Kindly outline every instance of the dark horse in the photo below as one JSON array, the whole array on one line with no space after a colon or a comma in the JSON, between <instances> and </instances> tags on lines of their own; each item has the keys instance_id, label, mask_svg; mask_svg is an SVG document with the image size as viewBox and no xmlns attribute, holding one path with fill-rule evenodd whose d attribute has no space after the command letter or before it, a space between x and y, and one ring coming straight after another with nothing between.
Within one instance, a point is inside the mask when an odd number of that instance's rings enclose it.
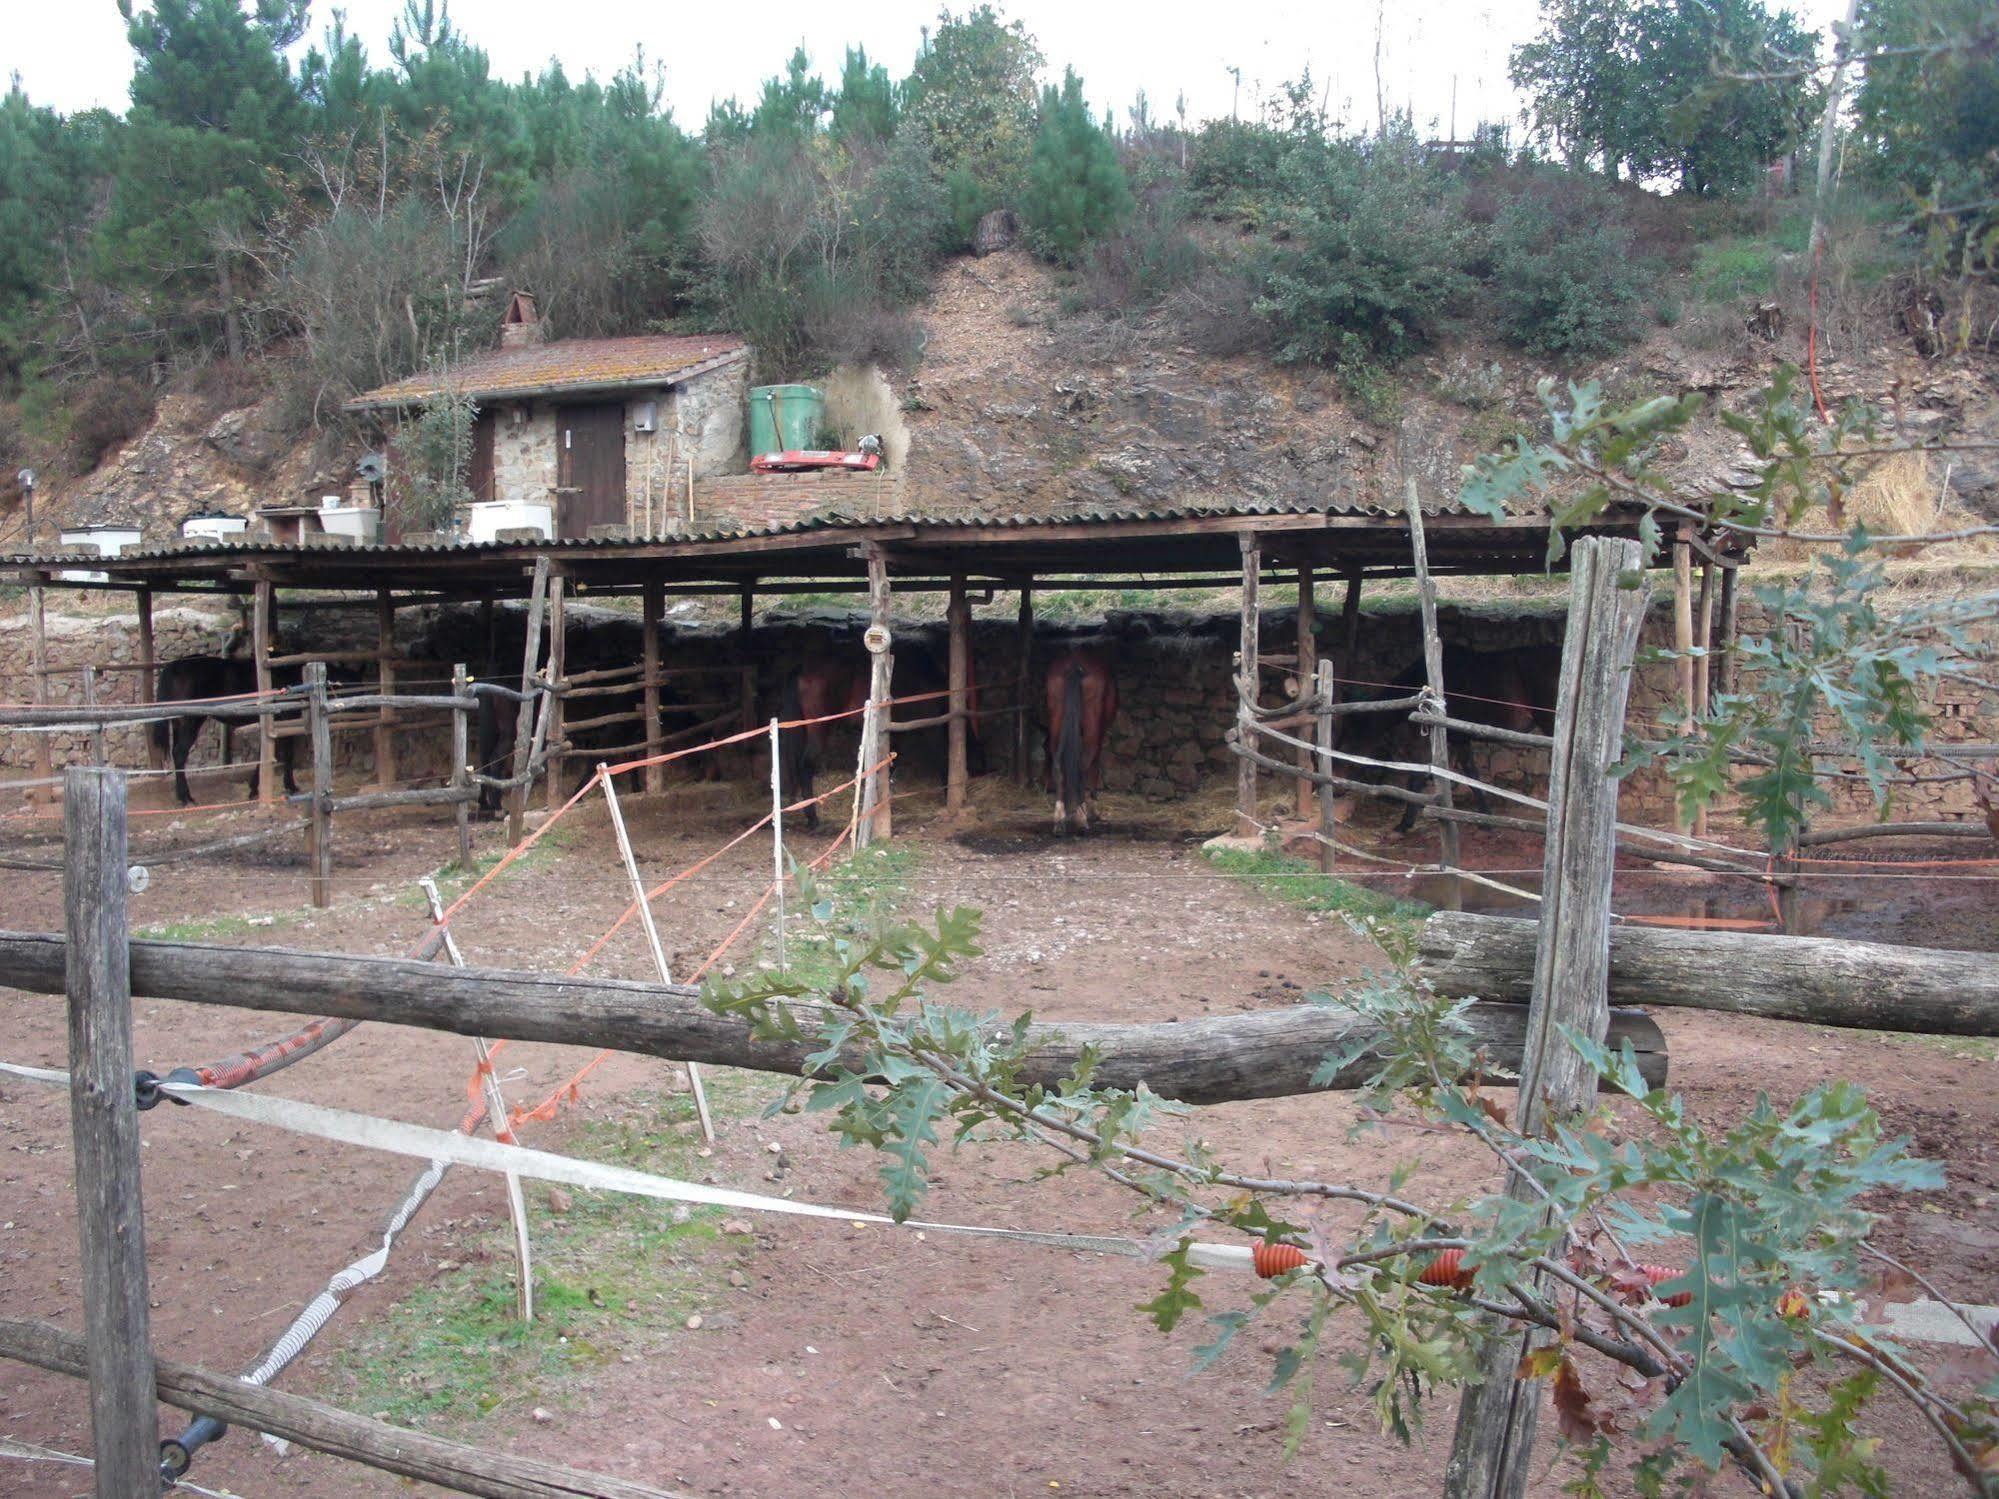
<instances>
[{"instance_id":1,"label":"dark horse","mask_svg":"<svg viewBox=\"0 0 1999 1499\"><path fill-rule=\"evenodd\" d=\"M1527 646L1487 652L1448 644L1441 653L1448 715L1465 722L1522 733L1551 732L1558 687L1561 646ZM1449 736L1452 769L1477 780L1473 737L1455 732ZM1401 697L1418 692L1428 680L1425 665L1420 659L1391 682L1388 696ZM1396 830L1404 833L1414 827L1420 808L1410 802ZM1483 790L1473 790L1474 804L1480 812L1490 811L1490 802ZM1416 790L1433 778L1417 772L1409 777L1410 789Z\"/></svg>"},{"instance_id":2,"label":"dark horse","mask_svg":"<svg viewBox=\"0 0 1999 1499\"><path fill-rule=\"evenodd\" d=\"M515 744L522 704L514 696L482 691L477 693L476 734L476 769L480 775L503 779L511 776ZM495 816L502 808L502 793L498 788L482 785L478 789L477 808L482 817Z\"/></svg>"},{"instance_id":3,"label":"dark horse","mask_svg":"<svg viewBox=\"0 0 1999 1499\"><path fill-rule=\"evenodd\" d=\"M198 706L200 700L229 697L247 698L257 692L255 662L245 657L200 655L168 661L159 671L154 701L164 704L189 703L188 710L173 718L155 721L151 727L155 744L172 755L176 801L187 806L194 801L186 776L186 762L203 722L212 715ZM297 736L285 736L275 740L275 755L281 766L287 794L296 794L295 764ZM274 688L296 686L303 678L299 667L275 669L271 675ZM233 720L219 717L223 742L222 759L228 761L233 731ZM256 799L259 787L259 770L252 768L247 799Z\"/></svg>"},{"instance_id":4,"label":"dark horse","mask_svg":"<svg viewBox=\"0 0 1999 1499\"><path fill-rule=\"evenodd\" d=\"M1119 704L1117 690L1107 657L1098 650L1071 646L1049 662L1044 675L1047 740L1048 783L1055 796L1054 831L1058 836L1073 828L1087 833L1102 778L1102 750Z\"/></svg>"},{"instance_id":5,"label":"dark horse","mask_svg":"<svg viewBox=\"0 0 1999 1499\"><path fill-rule=\"evenodd\" d=\"M812 723L780 733L781 783L788 801L812 797L816 774L824 766L834 731L844 726L859 727L859 712L866 704L871 666L866 655L810 655L785 676L780 693L779 717L786 722L852 714L844 723ZM948 674L927 649L919 645L907 647L896 654L894 695L922 698L904 710L914 719L929 719L946 713L949 703L937 694L948 690ZM972 776L985 773L985 754L979 727L977 687L968 671L967 698L972 717L968 720L967 769ZM805 825L815 830L819 822L816 802L803 810Z\"/></svg>"}]
</instances>

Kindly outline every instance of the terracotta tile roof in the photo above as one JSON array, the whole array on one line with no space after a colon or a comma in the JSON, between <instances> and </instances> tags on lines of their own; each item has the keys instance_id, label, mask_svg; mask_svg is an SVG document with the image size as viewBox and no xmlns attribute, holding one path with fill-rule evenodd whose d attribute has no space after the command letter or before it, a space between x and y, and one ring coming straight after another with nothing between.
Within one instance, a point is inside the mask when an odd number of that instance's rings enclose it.
<instances>
[{"instance_id":1,"label":"terracotta tile roof","mask_svg":"<svg viewBox=\"0 0 1999 1499\"><path fill-rule=\"evenodd\" d=\"M718 365L741 359L746 347L740 336L719 333L563 340L522 347L497 349L457 364L449 370L449 382L476 400L610 390L671 384ZM438 395L445 384L435 374L425 373L394 382L348 401L347 410L392 409L417 404Z\"/></svg>"}]
</instances>

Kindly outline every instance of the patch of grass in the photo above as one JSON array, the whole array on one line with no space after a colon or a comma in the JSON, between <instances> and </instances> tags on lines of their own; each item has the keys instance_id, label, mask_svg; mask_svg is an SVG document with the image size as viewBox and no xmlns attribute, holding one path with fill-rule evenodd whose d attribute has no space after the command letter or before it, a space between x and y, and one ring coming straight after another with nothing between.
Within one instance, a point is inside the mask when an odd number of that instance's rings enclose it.
<instances>
[{"instance_id":1,"label":"patch of grass","mask_svg":"<svg viewBox=\"0 0 1999 1499\"><path fill-rule=\"evenodd\" d=\"M332 1371L341 1404L388 1420L429 1429L455 1429L502 1410L518 1412L565 1403L581 1376L627 1352L652 1351L663 1338L698 1336L684 1327L687 1316L712 1302L712 1286L745 1240L721 1233L722 1210L577 1190L561 1196L530 1182L526 1191L535 1276L535 1322L524 1326L516 1319L511 1227L502 1208L496 1226L459 1247L467 1258L408 1296L343 1349ZM682 1178L698 1174L693 1103L685 1094L654 1094L576 1132L564 1152ZM712 1109L747 1113L755 1078L716 1068L706 1075ZM491 1178L488 1200L500 1201L498 1179Z\"/></svg>"},{"instance_id":2,"label":"patch of grass","mask_svg":"<svg viewBox=\"0 0 1999 1499\"><path fill-rule=\"evenodd\" d=\"M1386 895L1321 872L1304 860L1268 849L1253 851L1219 848L1204 851L1212 865L1263 893L1309 911L1339 914L1377 923L1412 940L1416 929L1433 909L1424 903Z\"/></svg>"},{"instance_id":3,"label":"patch of grass","mask_svg":"<svg viewBox=\"0 0 1999 1499\"><path fill-rule=\"evenodd\" d=\"M1766 238L1735 237L1696 246L1692 268L1693 295L1707 302L1735 302L1769 297L1774 289L1779 247Z\"/></svg>"},{"instance_id":4,"label":"patch of grass","mask_svg":"<svg viewBox=\"0 0 1999 1499\"><path fill-rule=\"evenodd\" d=\"M301 911L275 913L268 916L223 915L155 923L139 928L134 935L149 940L184 942L204 941L222 937L243 935L253 931L291 925L308 913Z\"/></svg>"}]
</instances>

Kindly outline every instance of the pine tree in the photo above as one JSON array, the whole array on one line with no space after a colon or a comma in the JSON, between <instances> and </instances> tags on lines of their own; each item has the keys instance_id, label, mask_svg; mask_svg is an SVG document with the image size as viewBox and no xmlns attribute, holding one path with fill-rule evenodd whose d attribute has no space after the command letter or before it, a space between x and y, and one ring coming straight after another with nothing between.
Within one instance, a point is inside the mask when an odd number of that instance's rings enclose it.
<instances>
[{"instance_id":1,"label":"pine tree","mask_svg":"<svg viewBox=\"0 0 1999 1499\"><path fill-rule=\"evenodd\" d=\"M1088 243L1116 227L1132 209L1132 196L1109 129L1093 118L1084 99L1081 80L1069 69L1059 90L1051 86L1043 91L1038 129L1032 152L1022 216L1041 254L1064 263L1075 263Z\"/></svg>"}]
</instances>

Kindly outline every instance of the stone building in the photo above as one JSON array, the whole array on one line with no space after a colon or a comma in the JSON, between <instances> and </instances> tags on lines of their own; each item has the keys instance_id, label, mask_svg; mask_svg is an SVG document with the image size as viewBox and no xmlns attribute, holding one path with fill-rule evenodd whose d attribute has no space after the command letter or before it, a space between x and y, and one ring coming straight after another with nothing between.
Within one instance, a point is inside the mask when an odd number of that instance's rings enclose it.
<instances>
[{"instance_id":1,"label":"stone building","mask_svg":"<svg viewBox=\"0 0 1999 1499\"><path fill-rule=\"evenodd\" d=\"M745 417L751 351L739 337L725 333L547 340L530 295L516 291L509 300L499 348L434 373L415 375L371 391L348 403L348 409L395 419L448 392L467 396L477 407L469 485L476 501L551 504L556 539L586 538L594 529L614 526L665 532L686 509L690 481L745 471Z\"/></svg>"}]
</instances>

